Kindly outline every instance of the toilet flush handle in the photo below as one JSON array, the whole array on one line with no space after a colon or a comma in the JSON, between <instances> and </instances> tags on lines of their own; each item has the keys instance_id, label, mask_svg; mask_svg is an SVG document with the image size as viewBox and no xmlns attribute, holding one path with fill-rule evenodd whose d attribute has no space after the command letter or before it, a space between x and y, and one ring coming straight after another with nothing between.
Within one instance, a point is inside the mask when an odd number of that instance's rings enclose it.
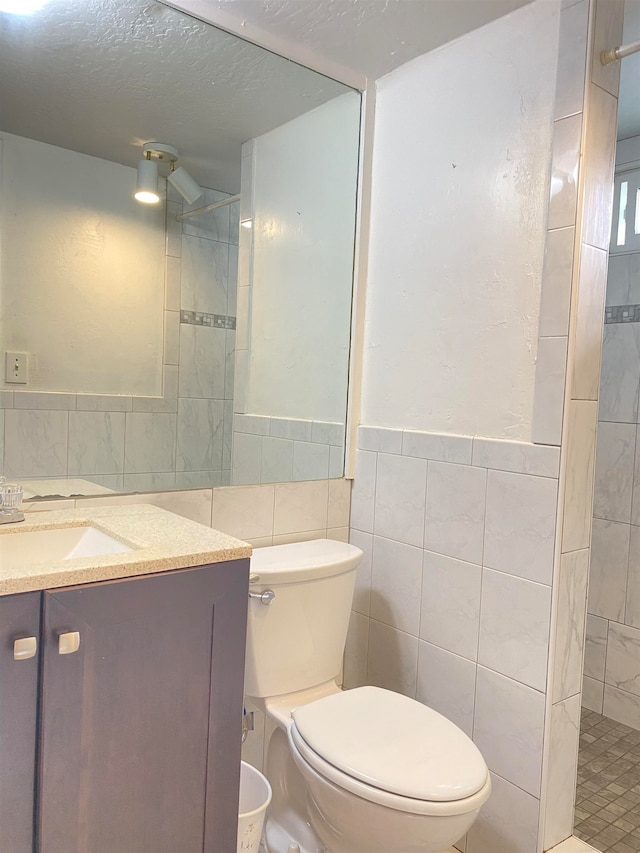
<instances>
[{"instance_id":1,"label":"toilet flush handle","mask_svg":"<svg viewBox=\"0 0 640 853\"><path fill-rule=\"evenodd\" d=\"M264 605L271 605L275 598L275 593L271 590L266 590L262 592L249 592L249 598L257 600Z\"/></svg>"}]
</instances>

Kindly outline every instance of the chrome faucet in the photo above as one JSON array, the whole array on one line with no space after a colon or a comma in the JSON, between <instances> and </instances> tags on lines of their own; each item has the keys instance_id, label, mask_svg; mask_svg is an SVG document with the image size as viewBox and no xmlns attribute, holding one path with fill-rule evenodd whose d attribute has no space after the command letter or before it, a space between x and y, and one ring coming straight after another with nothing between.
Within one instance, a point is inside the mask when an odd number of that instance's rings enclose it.
<instances>
[{"instance_id":1,"label":"chrome faucet","mask_svg":"<svg viewBox=\"0 0 640 853\"><path fill-rule=\"evenodd\" d=\"M20 484L12 483L5 483L4 478L0 478L0 524L13 523L23 521L25 517L23 512L19 508L22 501L23 493L23 489Z\"/></svg>"}]
</instances>

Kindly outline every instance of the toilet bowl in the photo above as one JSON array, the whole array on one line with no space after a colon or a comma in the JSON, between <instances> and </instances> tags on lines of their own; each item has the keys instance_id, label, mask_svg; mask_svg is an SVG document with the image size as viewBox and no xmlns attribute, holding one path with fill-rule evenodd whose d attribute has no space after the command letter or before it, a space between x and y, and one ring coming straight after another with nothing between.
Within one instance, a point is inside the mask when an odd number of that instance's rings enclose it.
<instances>
[{"instance_id":1,"label":"toilet bowl","mask_svg":"<svg viewBox=\"0 0 640 853\"><path fill-rule=\"evenodd\" d=\"M341 663L357 567L363 553L353 546L326 539L257 550L252 559L252 590L259 593L250 599L247 644L246 693L266 712L270 730L265 771L274 791L265 826L265 846L270 853L441 853L468 831L492 789L486 764L472 741L450 721L421 703L400 694L370 686L341 691L335 680ZM260 597L267 589L273 596Z\"/></svg>"}]
</instances>

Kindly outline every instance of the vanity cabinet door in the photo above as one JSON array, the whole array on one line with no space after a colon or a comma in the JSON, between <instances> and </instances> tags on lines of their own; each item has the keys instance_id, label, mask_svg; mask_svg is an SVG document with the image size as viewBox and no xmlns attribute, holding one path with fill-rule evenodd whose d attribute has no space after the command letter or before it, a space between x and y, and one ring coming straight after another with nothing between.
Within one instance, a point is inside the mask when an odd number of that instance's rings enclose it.
<instances>
[{"instance_id":1,"label":"vanity cabinet door","mask_svg":"<svg viewBox=\"0 0 640 853\"><path fill-rule=\"evenodd\" d=\"M35 787L35 766L39 655L41 592L0 597L0 850L12 853L32 853L34 842L34 827L33 814Z\"/></svg>"},{"instance_id":2,"label":"vanity cabinet door","mask_svg":"<svg viewBox=\"0 0 640 853\"><path fill-rule=\"evenodd\" d=\"M39 853L231 853L236 847L245 634L248 586L248 559L124 581L93 584L45 593L43 634L45 639L42 690L39 822Z\"/></svg>"}]
</instances>

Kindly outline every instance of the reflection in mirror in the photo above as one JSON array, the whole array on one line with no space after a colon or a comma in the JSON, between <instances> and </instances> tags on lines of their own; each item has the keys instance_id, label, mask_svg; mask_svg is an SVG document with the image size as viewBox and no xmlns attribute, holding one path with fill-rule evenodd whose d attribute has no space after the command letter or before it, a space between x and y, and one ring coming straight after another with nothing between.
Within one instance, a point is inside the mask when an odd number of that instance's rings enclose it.
<instances>
[{"instance_id":1,"label":"reflection in mirror","mask_svg":"<svg viewBox=\"0 0 640 853\"><path fill-rule=\"evenodd\" d=\"M26 495L97 494L341 477L343 470L360 105L359 93L153 0L52 0L31 17L0 13L0 258L2 373L0 424L4 476L24 482ZM157 182L158 203L142 204L134 199L136 179Z\"/></svg>"}]
</instances>

